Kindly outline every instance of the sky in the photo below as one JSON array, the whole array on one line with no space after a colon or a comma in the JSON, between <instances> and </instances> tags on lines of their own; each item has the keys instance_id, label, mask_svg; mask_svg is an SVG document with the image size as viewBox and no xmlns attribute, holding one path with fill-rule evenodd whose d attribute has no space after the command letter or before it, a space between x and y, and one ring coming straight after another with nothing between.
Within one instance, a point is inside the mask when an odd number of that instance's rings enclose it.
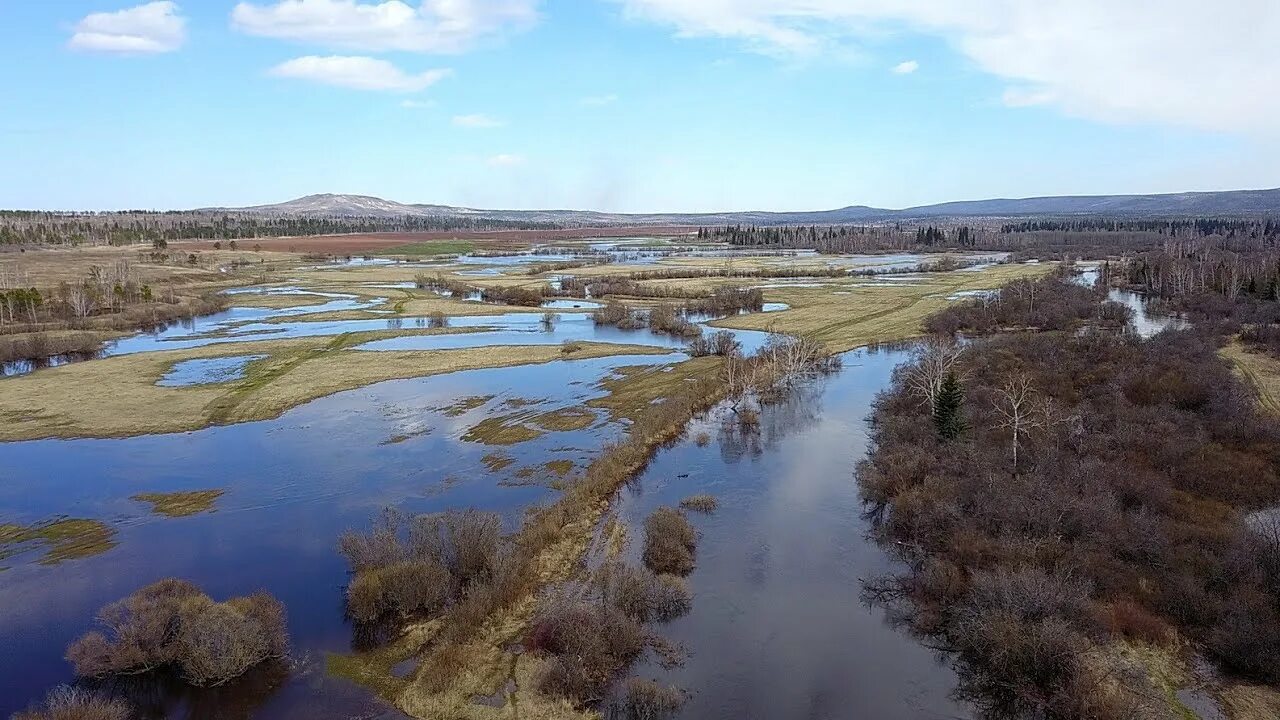
<instances>
[{"instance_id":1,"label":"sky","mask_svg":"<svg viewBox=\"0 0 1280 720\"><path fill-rule=\"evenodd\" d=\"M962 199L1280 187L1280 3L1270 0L665 0L177 0L0 0L0 209L167 209L264 204L322 192L374 195L398 201L516 209L591 209L626 212L826 209L854 205L896 208Z\"/></svg>"}]
</instances>

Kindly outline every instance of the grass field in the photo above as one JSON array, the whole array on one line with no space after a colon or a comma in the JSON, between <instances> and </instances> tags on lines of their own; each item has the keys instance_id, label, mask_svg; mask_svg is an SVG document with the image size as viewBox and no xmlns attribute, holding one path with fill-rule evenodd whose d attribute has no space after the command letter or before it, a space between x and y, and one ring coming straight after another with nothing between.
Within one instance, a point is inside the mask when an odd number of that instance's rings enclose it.
<instances>
[{"instance_id":1,"label":"grass field","mask_svg":"<svg viewBox=\"0 0 1280 720\"><path fill-rule=\"evenodd\" d=\"M791 307L785 311L735 316L712 324L718 327L758 330L776 329L787 333L808 335L822 342L830 349L838 352L869 344L897 341L917 336L922 332L924 318L953 302L947 297L961 291L995 289L1015 278L1043 275L1052 268L1048 265L1003 265L976 272L959 271L923 274L919 281L896 283L891 279L882 282L863 279L839 281L817 287L782 287L765 289L765 300L786 303Z\"/></svg>"},{"instance_id":2,"label":"grass field","mask_svg":"<svg viewBox=\"0 0 1280 720\"><path fill-rule=\"evenodd\" d=\"M1271 413L1280 415L1280 361L1262 352L1252 352L1238 341L1225 347L1220 351L1221 355L1230 361L1237 372L1256 392L1260 405Z\"/></svg>"}]
</instances>

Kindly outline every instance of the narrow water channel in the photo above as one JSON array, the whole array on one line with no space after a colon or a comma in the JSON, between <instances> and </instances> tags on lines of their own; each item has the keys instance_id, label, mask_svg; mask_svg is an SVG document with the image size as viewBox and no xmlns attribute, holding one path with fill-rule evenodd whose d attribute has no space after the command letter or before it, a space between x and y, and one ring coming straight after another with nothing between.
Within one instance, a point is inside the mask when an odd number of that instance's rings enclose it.
<instances>
[{"instance_id":1,"label":"narrow water channel","mask_svg":"<svg viewBox=\"0 0 1280 720\"><path fill-rule=\"evenodd\" d=\"M870 538L852 469L867 450L867 419L876 394L888 384L893 368L910 357L904 350L858 350L845 354L843 372L800 391L784 403L764 407L758 432L743 432L728 412L694 425L686 440L660 453L643 475L623 491L618 512L631 529L630 560L639 564L645 516L661 505L677 506L682 498L702 492L717 496L720 505L713 515L689 514L700 535L696 570L687 578L694 597L692 613L658 629L688 652L685 664L668 670L649 662L633 674L686 689L691 695L680 716L687 719L810 718L864 717L879 720L913 720L968 717L967 711L949 698L956 676L935 654L887 623L883 612L858 601L863 580L888 570L891 561ZM694 438L705 431L713 440L701 447Z\"/></svg>"}]
</instances>

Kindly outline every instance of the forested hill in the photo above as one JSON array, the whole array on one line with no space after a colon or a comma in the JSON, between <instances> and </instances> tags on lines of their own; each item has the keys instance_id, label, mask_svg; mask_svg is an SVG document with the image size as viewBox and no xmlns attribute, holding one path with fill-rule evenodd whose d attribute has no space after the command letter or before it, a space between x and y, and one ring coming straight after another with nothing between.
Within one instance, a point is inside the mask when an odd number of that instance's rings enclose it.
<instances>
[{"instance_id":1,"label":"forested hill","mask_svg":"<svg viewBox=\"0 0 1280 720\"><path fill-rule=\"evenodd\" d=\"M406 204L369 196L329 194L313 195L278 204L241 208L215 208L209 210L270 215L324 217L429 217L572 226L677 225L731 225L838 224L884 222L919 219L1095 216L1116 217L1184 217L1197 216L1280 215L1280 189L1141 195L1059 196L1016 199L998 199L951 202L897 210L858 206L822 211L788 212L745 211L741 212L635 214L572 210L490 210L438 205Z\"/></svg>"}]
</instances>

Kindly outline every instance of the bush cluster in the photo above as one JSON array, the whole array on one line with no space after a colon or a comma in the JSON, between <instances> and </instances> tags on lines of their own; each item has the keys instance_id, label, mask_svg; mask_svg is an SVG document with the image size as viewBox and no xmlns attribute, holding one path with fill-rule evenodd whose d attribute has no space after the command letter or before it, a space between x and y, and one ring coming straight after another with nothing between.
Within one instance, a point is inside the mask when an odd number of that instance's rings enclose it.
<instances>
[{"instance_id":1,"label":"bush cluster","mask_svg":"<svg viewBox=\"0 0 1280 720\"><path fill-rule=\"evenodd\" d=\"M1205 330L1166 332L1147 340L1109 333L1023 333L1000 335L969 346L953 370L963 385L963 429L949 441L936 432L912 367L900 368L890 389L877 399L873 419L873 451L859 467L858 480L880 537L912 570L868 587L869 595L894 607L916 630L942 639L962 660L964 683L995 717L1112 718L1084 655L1112 636L1161 643L1188 636L1229 671L1258 682L1280 683L1280 541L1246 513L1280 501L1280 429L1256 410L1255 401L1217 354L1217 339Z\"/></svg>"},{"instance_id":2,"label":"bush cluster","mask_svg":"<svg viewBox=\"0 0 1280 720\"><path fill-rule=\"evenodd\" d=\"M101 609L97 617L104 630L90 632L73 642L66 651L78 677L97 678L139 674L162 669L175 670L192 685L205 686L225 683L266 660L283 656L288 648L283 606L266 592L216 603L190 582L169 578L144 587L125 598Z\"/></svg>"},{"instance_id":3,"label":"bush cluster","mask_svg":"<svg viewBox=\"0 0 1280 720\"><path fill-rule=\"evenodd\" d=\"M690 574L695 564L694 556L697 542L697 533L683 513L674 508L665 506L657 508L644 522L645 534L643 556L644 565L656 573L682 576Z\"/></svg>"}]
</instances>

